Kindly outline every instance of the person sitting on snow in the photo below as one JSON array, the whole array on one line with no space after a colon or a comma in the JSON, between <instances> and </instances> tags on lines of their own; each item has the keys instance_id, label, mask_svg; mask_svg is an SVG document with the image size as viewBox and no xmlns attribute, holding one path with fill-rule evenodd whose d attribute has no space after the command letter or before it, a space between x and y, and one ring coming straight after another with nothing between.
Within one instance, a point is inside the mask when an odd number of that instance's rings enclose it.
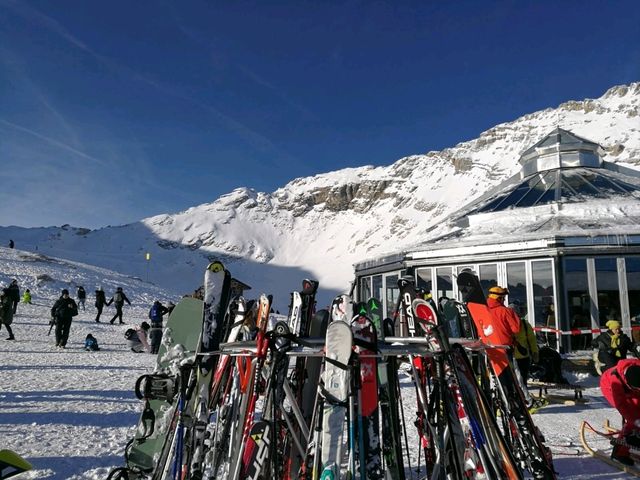
<instances>
[{"instance_id":1,"label":"person sitting on snow","mask_svg":"<svg viewBox=\"0 0 640 480\"><path fill-rule=\"evenodd\" d=\"M150 328L150 325L146 322L142 322L140 326L135 329L131 328L125 332L125 337L128 341L128 345L133 352L138 353L147 352L151 352L151 348L148 342L147 336Z\"/></svg>"},{"instance_id":2,"label":"person sitting on snow","mask_svg":"<svg viewBox=\"0 0 640 480\"><path fill-rule=\"evenodd\" d=\"M624 464L631 466L634 462L630 455L629 446L640 448L640 359L622 359L615 365L603 372L600 382L600 387L603 395L612 406L617 409L624 419L624 425L613 449L611 458Z\"/></svg>"},{"instance_id":3,"label":"person sitting on snow","mask_svg":"<svg viewBox=\"0 0 640 480\"><path fill-rule=\"evenodd\" d=\"M90 351L99 351L100 349L97 341L95 337L94 338L92 334L87 334L85 341L85 350Z\"/></svg>"}]
</instances>

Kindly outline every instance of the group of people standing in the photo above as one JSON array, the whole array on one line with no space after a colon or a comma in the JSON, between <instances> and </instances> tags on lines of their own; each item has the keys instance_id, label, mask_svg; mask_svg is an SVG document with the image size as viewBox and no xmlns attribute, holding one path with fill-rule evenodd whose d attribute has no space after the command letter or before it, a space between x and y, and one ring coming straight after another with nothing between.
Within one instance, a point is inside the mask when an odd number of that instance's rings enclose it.
<instances>
[{"instance_id":1,"label":"group of people standing","mask_svg":"<svg viewBox=\"0 0 640 480\"><path fill-rule=\"evenodd\" d=\"M76 293L77 294L78 302L71 298L68 289L63 289L60 296L51 309L51 318L55 325L56 347L65 349L68 340L71 323L74 316L78 315L79 307L86 311L85 305L87 296L83 286L79 286ZM95 320L98 324L104 307L113 304L117 311L109 323L113 324L117 318L120 324L124 324L123 317L123 307L125 302L131 305L131 302L123 291L122 287L117 287L116 291L108 302L105 293L101 286L96 289L96 296L95 305L97 309L97 315Z\"/></svg>"}]
</instances>

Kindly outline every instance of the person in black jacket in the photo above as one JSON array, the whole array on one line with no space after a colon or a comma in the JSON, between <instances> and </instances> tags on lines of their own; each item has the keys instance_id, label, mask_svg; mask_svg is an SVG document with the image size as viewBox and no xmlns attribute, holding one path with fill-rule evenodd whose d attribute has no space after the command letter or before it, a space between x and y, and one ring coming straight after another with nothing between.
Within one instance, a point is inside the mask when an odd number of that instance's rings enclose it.
<instances>
[{"instance_id":1,"label":"person in black jacket","mask_svg":"<svg viewBox=\"0 0 640 480\"><path fill-rule=\"evenodd\" d=\"M635 355L634 343L622 330L620 322L615 320L611 320L606 323L607 331L594 339L593 343L593 347L598 349L597 354L597 359L600 364L601 372L603 372L617 364L619 360L627 358L627 352L632 351Z\"/></svg>"},{"instance_id":2,"label":"person in black jacket","mask_svg":"<svg viewBox=\"0 0 640 480\"><path fill-rule=\"evenodd\" d=\"M56 347L64 349L68 340L72 318L78 314L76 302L70 297L67 289L63 289L61 297L57 300L51 310L51 315L55 320L55 325Z\"/></svg>"},{"instance_id":3,"label":"person in black jacket","mask_svg":"<svg viewBox=\"0 0 640 480\"><path fill-rule=\"evenodd\" d=\"M16 279L13 279L11 283L8 288L13 304L12 308L13 314L15 314L17 309L17 306L20 301L20 292L18 284Z\"/></svg>"},{"instance_id":4,"label":"person in black jacket","mask_svg":"<svg viewBox=\"0 0 640 480\"><path fill-rule=\"evenodd\" d=\"M86 297L86 292L83 286L79 286L77 289L78 307L82 306L84 312L85 311L86 311L85 305Z\"/></svg>"},{"instance_id":5,"label":"person in black jacket","mask_svg":"<svg viewBox=\"0 0 640 480\"><path fill-rule=\"evenodd\" d=\"M116 309L116 313L110 321L112 325L117 318L120 324L124 324L123 319L123 313L122 309L125 301L131 306L131 303L124 293L122 287L118 287L114 295L107 304L109 307L113 302Z\"/></svg>"},{"instance_id":6,"label":"person in black jacket","mask_svg":"<svg viewBox=\"0 0 640 480\"><path fill-rule=\"evenodd\" d=\"M3 288L0 297L0 329L4 325L9 335L9 337L5 339L10 341L15 339L11 326L13 320L12 299L8 288Z\"/></svg>"},{"instance_id":7,"label":"person in black jacket","mask_svg":"<svg viewBox=\"0 0 640 480\"><path fill-rule=\"evenodd\" d=\"M95 302L95 306L97 309L97 314L94 322L100 323L100 317L102 313L104 307L107 303L106 297L102 287L98 287L98 288L95 292L96 299Z\"/></svg>"}]
</instances>

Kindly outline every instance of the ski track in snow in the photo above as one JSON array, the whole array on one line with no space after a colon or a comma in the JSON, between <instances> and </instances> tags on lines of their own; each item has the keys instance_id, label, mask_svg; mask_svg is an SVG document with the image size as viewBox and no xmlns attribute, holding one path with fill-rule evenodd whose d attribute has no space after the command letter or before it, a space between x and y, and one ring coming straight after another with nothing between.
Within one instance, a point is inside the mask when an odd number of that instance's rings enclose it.
<instances>
[{"instance_id":1,"label":"ski track in snow","mask_svg":"<svg viewBox=\"0 0 640 480\"><path fill-rule=\"evenodd\" d=\"M13 342L5 341L6 330L0 331L0 445L20 453L34 465L34 470L15 478L29 479L104 479L111 468L124 465L124 448L134 431L143 404L134 397L133 389L137 377L154 369L155 356L130 352L123 336L126 329L145 320L152 301L157 297L163 301L177 300L152 285L102 269L75 264L72 270L67 263L24 262L13 252L0 248L0 283L6 285L11 278L18 278L22 292L26 287L32 290L34 305L20 304L12 326L17 340ZM533 416L551 448L571 445L579 449L580 455L554 455L556 469L561 479L590 479L609 480L630 478L624 474L582 452L578 436L579 423L585 419L598 429L607 417L617 426L620 416L602 399L595 377L581 376L574 379L586 387L584 394L590 401L585 405L569 406L550 404ZM67 350L59 351L54 346L54 333L47 337L49 312L60 288L69 287L71 276L89 292L86 312L81 311L73 321ZM134 306L124 308L125 325L106 324L115 310L106 307L101 324L94 323L93 291L96 285L122 285ZM415 392L409 378L401 373L403 401L408 430L413 470L418 464L417 439L413 425L416 401ZM87 352L82 349L87 332L98 338L101 352ZM45 286L39 286L36 277L46 272L53 280ZM593 445L602 448L608 447L605 441ZM105 289L109 298L113 291Z\"/></svg>"}]
</instances>

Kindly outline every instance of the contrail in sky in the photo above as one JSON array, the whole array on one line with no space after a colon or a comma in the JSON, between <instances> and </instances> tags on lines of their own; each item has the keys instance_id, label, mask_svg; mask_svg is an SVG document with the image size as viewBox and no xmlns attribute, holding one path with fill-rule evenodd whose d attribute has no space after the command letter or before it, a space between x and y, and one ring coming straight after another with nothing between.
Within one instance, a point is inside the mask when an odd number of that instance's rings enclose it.
<instances>
[{"instance_id":1,"label":"contrail in sky","mask_svg":"<svg viewBox=\"0 0 640 480\"><path fill-rule=\"evenodd\" d=\"M4 125L35 137L49 144L62 149L103 166L107 166L107 163L102 160L85 153L67 144L52 138L48 137L28 128L0 118L0 124Z\"/></svg>"}]
</instances>

